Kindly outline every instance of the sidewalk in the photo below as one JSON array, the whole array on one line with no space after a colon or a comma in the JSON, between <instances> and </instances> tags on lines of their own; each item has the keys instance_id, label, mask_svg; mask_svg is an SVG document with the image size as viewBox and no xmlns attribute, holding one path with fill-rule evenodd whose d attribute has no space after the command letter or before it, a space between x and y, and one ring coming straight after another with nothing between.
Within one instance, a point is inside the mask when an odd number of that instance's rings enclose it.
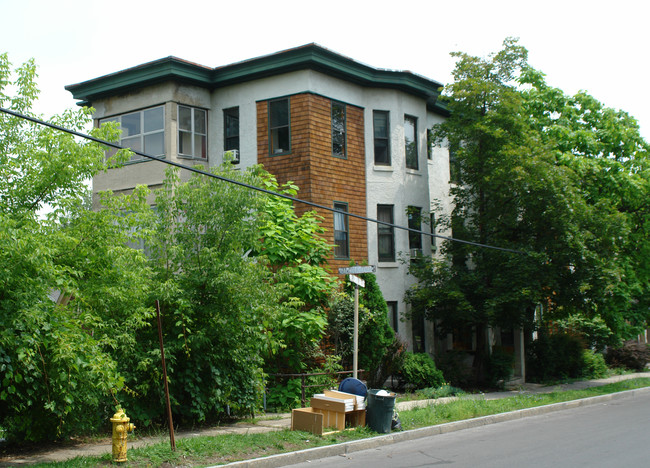
<instances>
[{"instance_id":1,"label":"sidewalk","mask_svg":"<svg viewBox=\"0 0 650 468\"><path fill-rule=\"evenodd\" d=\"M44 449L38 452L33 451L27 455L12 455L0 458L0 467L11 466L24 466L38 463L57 462L68 460L80 456L100 456L111 452L111 438L106 438L100 442L56 447ZM175 434L176 439L188 437L205 436L213 436L221 434L250 434L291 428L291 417L289 413L284 414L266 415L263 419L259 419L252 423L241 423L193 431L179 432ZM649 377L649 373L638 373L611 377L603 379L576 382L550 386L544 386L537 384L523 384L516 389L499 392L470 395L462 398L479 398L489 400L504 398L524 394L549 393L557 391L578 390L639 377ZM452 397L432 400L420 400L396 402L396 410L402 411L424 406L443 403L458 398ZM129 442L129 449L169 441L169 436L145 437Z\"/></svg>"}]
</instances>

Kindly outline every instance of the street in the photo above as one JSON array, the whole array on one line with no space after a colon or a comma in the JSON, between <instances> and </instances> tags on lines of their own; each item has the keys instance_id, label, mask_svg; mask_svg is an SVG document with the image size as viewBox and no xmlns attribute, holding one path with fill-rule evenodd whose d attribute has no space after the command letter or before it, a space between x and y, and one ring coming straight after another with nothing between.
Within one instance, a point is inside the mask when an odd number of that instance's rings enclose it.
<instances>
[{"instance_id":1,"label":"street","mask_svg":"<svg viewBox=\"0 0 650 468\"><path fill-rule=\"evenodd\" d=\"M294 467L312 467L371 466L375 468L419 467L445 465L464 467L591 467L648 466L650 456L648 452L648 432L650 428L650 394L646 393L630 398L501 423L394 444L374 449L292 465Z\"/></svg>"}]
</instances>

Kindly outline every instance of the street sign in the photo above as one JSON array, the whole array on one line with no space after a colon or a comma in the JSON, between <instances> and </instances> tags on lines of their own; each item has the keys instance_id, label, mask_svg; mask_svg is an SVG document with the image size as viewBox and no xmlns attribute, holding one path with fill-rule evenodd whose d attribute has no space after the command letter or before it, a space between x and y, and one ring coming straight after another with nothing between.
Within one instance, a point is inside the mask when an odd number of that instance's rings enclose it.
<instances>
[{"instance_id":1,"label":"street sign","mask_svg":"<svg viewBox=\"0 0 650 468\"><path fill-rule=\"evenodd\" d=\"M339 274L348 274L350 275L368 273L372 273L376 272L376 266L371 265L369 266L357 266L342 268L338 268Z\"/></svg>"},{"instance_id":2,"label":"street sign","mask_svg":"<svg viewBox=\"0 0 650 468\"><path fill-rule=\"evenodd\" d=\"M347 276L351 282L359 286L360 287L365 288L365 281L357 276L351 274Z\"/></svg>"}]
</instances>

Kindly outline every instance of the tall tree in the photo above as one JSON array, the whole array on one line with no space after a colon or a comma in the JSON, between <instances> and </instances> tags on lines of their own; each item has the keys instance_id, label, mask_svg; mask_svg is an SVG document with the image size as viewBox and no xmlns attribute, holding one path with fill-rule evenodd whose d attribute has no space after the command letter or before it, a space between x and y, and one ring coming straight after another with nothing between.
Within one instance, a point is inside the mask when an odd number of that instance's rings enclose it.
<instances>
[{"instance_id":1,"label":"tall tree","mask_svg":"<svg viewBox=\"0 0 650 468\"><path fill-rule=\"evenodd\" d=\"M546 85L542 74L528 66L526 50L513 39L506 39L502 50L483 59L458 52L453 82L446 90L451 117L433 128L433 135L439 143L449 145L452 161L454 210L445 221L456 237L470 242L508 248L520 253L489 249L471 244L446 243L443 249L445 260L412 264L412 271L420 282L406 295L415 312L440 321L443 332L470 326L476 331L477 343L474 365L479 376L486 349L486 328L492 326L515 327L525 325L536 304L545 304L558 315L581 311L607 316L612 313L607 296L615 289L625 296L629 288L617 285L624 263L634 259L621 260L631 227L628 213L637 218L647 186L647 146L640 137L633 121L625 114L607 109L583 92L573 98ZM641 281L633 280L631 287L648 294ZM620 309L607 323L620 320ZM647 244L639 235L635 240Z\"/></svg>"}]
</instances>

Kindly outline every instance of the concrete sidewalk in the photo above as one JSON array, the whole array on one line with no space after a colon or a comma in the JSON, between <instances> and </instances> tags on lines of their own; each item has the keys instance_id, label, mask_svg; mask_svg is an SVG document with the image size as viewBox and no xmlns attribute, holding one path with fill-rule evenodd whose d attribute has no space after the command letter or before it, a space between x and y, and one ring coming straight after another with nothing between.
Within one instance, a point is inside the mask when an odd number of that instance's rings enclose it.
<instances>
[{"instance_id":1,"label":"concrete sidewalk","mask_svg":"<svg viewBox=\"0 0 650 468\"><path fill-rule=\"evenodd\" d=\"M32 452L28 455L12 455L0 458L0 467L11 466L22 466L40 463L65 461L80 456L100 456L111 452L111 439L107 438L99 442L48 448L36 453ZM650 373L636 373L600 379L548 386L536 384L523 384L514 390L468 395L461 398L479 398L488 400L504 398L519 395L584 389L639 377L649 377ZM291 428L291 414L282 414L268 415L251 423L240 423L193 431L177 432L174 436L178 439L187 437L212 436L223 434L250 434ZM284 454L264 459L238 462L228 466L282 466L289 463L298 463L291 460ZM397 412L446 402L457 398L451 397L431 400L419 400L396 402ZM129 442L129 449L168 441L170 437L166 436L144 437ZM386 443L383 439L390 436L393 441L397 432L388 436L382 436L357 442L356 447L366 447L376 439L376 443ZM323 450L323 456L328 456L327 446L317 449L310 449L310 457L316 456L315 450ZM411 434L430 432L430 427L428 431L405 431ZM540 410L529 412L535 415ZM499 418L489 417L495 422ZM455 424L468 423L461 421ZM570 402L565 402L568 408Z\"/></svg>"}]
</instances>

